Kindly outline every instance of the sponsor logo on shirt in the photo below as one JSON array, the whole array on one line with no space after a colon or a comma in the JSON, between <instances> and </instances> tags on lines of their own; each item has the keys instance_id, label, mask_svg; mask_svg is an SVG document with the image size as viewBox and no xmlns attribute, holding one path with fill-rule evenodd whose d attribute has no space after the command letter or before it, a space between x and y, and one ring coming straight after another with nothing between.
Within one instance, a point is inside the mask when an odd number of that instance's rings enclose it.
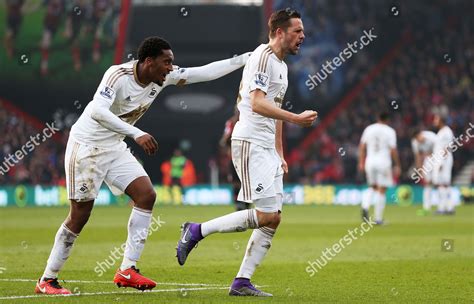
<instances>
[{"instance_id":1,"label":"sponsor logo on shirt","mask_svg":"<svg viewBox=\"0 0 474 304\"><path fill-rule=\"evenodd\" d=\"M281 108L284 98L286 92L286 88L285 85L282 85L279 92L278 93L275 97L274 100L277 105L277 106Z\"/></svg>"},{"instance_id":2,"label":"sponsor logo on shirt","mask_svg":"<svg viewBox=\"0 0 474 304\"><path fill-rule=\"evenodd\" d=\"M268 76L265 74L260 72L255 74L255 84L262 87L266 87L268 84Z\"/></svg>"},{"instance_id":3,"label":"sponsor logo on shirt","mask_svg":"<svg viewBox=\"0 0 474 304\"><path fill-rule=\"evenodd\" d=\"M100 92L100 96L101 95L106 98L111 99L114 94L114 90L111 88L107 86Z\"/></svg>"}]
</instances>

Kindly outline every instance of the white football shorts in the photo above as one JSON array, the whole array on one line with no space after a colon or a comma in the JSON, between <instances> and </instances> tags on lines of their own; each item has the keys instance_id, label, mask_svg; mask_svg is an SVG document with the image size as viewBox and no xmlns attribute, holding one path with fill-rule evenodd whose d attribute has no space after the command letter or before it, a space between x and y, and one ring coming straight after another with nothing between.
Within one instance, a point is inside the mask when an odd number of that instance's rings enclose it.
<instances>
[{"instance_id":1,"label":"white football shorts","mask_svg":"<svg viewBox=\"0 0 474 304\"><path fill-rule=\"evenodd\" d=\"M283 170L281 166L282 162L280 157L274 148L266 148L250 142L241 140L232 140L232 162L241 182L241 188L238 195L238 200L244 202L251 203L258 199L274 197L278 194L283 195ZM279 206L278 210L281 210L281 206ZM279 199L274 201L278 203Z\"/></svg>"},{"instance_id":2,"label":"white football shorts","mask_svg":"<svg viewBox=\"0 0 474 304\"><path fill-rule=\"evenodd\" d=\"M365 170L367 182L368 185L371 186L388 187L393 186L393 180L392 171L391 167L385 166L384 167L371 164L366 162L365 166Z\"/></svg>"},{"instance_id":3,"label":"white football shorts","mask_svg":"<svg viewBox=\"0 0 474 304\"><path fill-rule=\"evenodd\" d=\"M66 147L65 160L66 183L69 199L81 202L93 200L97 198L101 186L104 180L114 195L118 195L123 194L130 183L139 177L144 176L148 176L143 167L131 153L123 141L120 145L112 148L105 148L95 147L78 143L70 136Z\"/></svg>"},{"instance_id":4,"label":"white football shorts","mask_svg":"<svg viewBox=\"0 0 474 304\"><path fill-rule=\"evenodd\" d=\"M439 162L439 161L435 162L433 170L433 184L436 185L449 185L451 184L452 172L453 162L453 158L452 156L450 157L446 157L443 161Z\"/></svg>"},{"instance_id":5,"label":"white football shorts","mask_svg":"<svg viewBox=\"0 0 474 304\"><path fill-rule=\"evenodd\" d=\"M425 157L423 161L423 167L421 168L431 168L431 170L423 170L423 177L424 181L426 184L430 184L433 182L434 170L434 166L430 163L429 158L430 157Z\"/></svg>"}]
</instances>

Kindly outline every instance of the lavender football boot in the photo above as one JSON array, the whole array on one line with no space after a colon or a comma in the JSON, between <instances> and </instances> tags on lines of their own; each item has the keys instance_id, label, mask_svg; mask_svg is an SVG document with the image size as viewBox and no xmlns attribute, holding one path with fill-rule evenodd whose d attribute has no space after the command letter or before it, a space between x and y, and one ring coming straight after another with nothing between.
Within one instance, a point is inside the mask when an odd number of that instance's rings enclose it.
<instances>
[{"instance_id":1,"label":"lavender football boot","mask_svg":"<svg viewBox=\"0 0 474 304\"><path fill-rule=\"evenodd\" d=\"M229 290L229 295L232 296L248 296L267 297L271 297L274 295L259 290L252 285L249 279L243 278L235 278Z\"/></svg>"},{"instance_id":2,"label":"lavender football boot","mask_svg":"<svg viewBox=\"0 0 474 304\"><path fill-rule=\"evenodd\" d=\"M182 266L184 265L189 254L197 245L199 241L203 239L201 232L201 224L188 222L181 225L181 237L176 246L178 263Z\"/></svg>"}]
</instances>

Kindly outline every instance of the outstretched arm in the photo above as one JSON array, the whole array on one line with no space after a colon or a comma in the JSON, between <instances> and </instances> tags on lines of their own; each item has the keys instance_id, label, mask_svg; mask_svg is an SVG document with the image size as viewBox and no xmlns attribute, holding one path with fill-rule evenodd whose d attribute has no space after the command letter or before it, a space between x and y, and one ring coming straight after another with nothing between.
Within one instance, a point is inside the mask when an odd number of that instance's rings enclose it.
<instances>
[{"instance_id":1,"label":"outstretched arm","mask_svg":"<svg viewBox=\"0 0 474 304\"><path fill-rule=\"evenodd\" d=\"M241 55L231 58L223 60L213 62L203 66L198 67L194 67L188 68L188 72L187 79L186 83L193 83L209 81L222 77L240 68L245 65L247 61L251 54L251 52L248 52Z\"/></svg>"},{"instance_id":2,"label":"outstretched arm","mask_svg":"<svg viewBox=\"0 0 474 304\"><path fill-rule=\"evenodd\" d=\"M186 84L210 81L226 75L244 66L251 54L251 51L238 56L224 60L216 61L200 67L182 68L175 66L175 68L166 79L164 86L173 85L181 86Z\"/></svg>"}]
</instances>

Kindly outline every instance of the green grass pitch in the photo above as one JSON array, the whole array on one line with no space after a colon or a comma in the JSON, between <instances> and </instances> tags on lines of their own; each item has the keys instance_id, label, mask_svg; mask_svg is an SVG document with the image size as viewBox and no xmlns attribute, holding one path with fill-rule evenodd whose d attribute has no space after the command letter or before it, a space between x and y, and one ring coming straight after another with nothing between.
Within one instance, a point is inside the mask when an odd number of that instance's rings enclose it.
<instances>
[{"instance_id":1,"label":"green grass pitch","mask_svg":"<svg viewBox=\"0 0 474 304\"><path fill-rule=\"evenodd\" d=\"M190 256L185 266L181 268L176 262L175 249L181 223L186 220L202 221L233 211L230 206L168 207L158 206L153 213L165 224L150 236L138 266L144 274L160 283L152 292L141 292L130 289L117 288L111 281L120 260L100 278L94 270L98 261L105 261L114 247L118 247L126 240L126 228L130 207L96 207L88 224L76 242L74 250L60 275L63 285L77 294L71 297L48 297L34 294L34 282L42 273L57 229L67 214L66 208L0 208L0 302L17 303L249 303L334 303L470 303L474 300L473 251L474 206L459 207L455 216L416 216L416 207L388 206L386 210L388 225L374 228L348 246L311 278L305 270L308 262L319 258L322 250L333 245L351 229L359 227L359 209L355 207L317 206L285 206L281 225L274 239L272 248L253 278L253 282L275 295L272 299L232 298L227 295L227 288L238 270L250 232L213 235L204 240ZM454 240L451 251L442 251L442 239ZM177 285L193 283L203 285Z\"/></svg>"}]
</instances>

